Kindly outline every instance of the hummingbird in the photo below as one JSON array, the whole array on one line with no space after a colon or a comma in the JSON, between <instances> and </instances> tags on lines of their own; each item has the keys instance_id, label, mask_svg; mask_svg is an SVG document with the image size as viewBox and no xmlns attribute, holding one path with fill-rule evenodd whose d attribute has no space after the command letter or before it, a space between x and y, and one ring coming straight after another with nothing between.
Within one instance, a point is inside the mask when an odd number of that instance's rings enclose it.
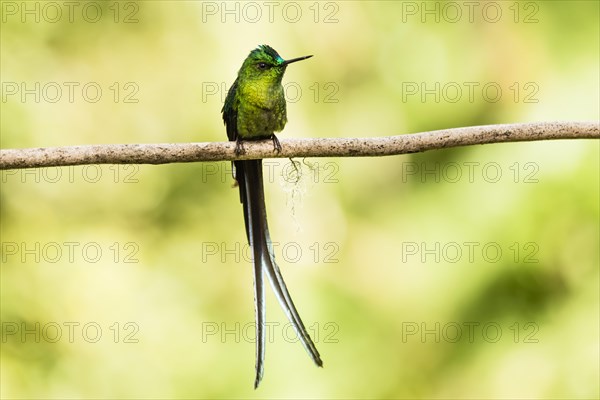
<instances>
[{"instance_id":1,"label":"hummingbird","mask_svg":"<svg viewBox=\"0 0 600 400\"><path fill-rule=\"evenodd\" d=\"M312 55L285 60L269 45L260 45L249 53L242 65L235 81L229 90L221 111L229 140L237 142L235 151L237 155L244 153L243 141L272 139L274 151L281 152L281 145L274 133L282 130L287 122L286 102L281 81L288 65L312 57ZM266 312L265 305L264 276L266 275L284 312L295 330L302 344L316 365L322 367L323 363L317 350L304 325L292 300L275 259L268 228L263 185L262 159L234 161L234 170L244 214L246 234L253 257L255 317L256 321L256 371L254 388L258 388L263 376L266 338L265 321Z\"/></svg>"}]
</instances>

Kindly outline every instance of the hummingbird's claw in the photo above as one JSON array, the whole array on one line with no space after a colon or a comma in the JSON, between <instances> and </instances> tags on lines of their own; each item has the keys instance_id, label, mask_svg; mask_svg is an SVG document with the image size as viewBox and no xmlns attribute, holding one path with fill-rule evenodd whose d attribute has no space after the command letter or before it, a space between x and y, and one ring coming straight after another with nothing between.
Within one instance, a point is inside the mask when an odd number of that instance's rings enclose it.
<instances>
[{"instance_id":1,"label":"hummingbird's claw","mask_svg":"<svg viewBox=\"0 0 600 400\"><path fill-rule=\"evenodd\" d=\"M235 155L238 156L245 153L245 150L243 145L243 141L238 137L236 140Z\"/></svg>"},{"instance_id":2,"label":"hummingbird's claw","mask_svg":"<svg viewBox=\"0 0 600 400\"><path fill-rule=\"evenodd\" d=\"M275 134L272 134L271 137L273 143L274 151L278 153L280 153L282 150L281 144Z\"/></svg>"}]
</instances>

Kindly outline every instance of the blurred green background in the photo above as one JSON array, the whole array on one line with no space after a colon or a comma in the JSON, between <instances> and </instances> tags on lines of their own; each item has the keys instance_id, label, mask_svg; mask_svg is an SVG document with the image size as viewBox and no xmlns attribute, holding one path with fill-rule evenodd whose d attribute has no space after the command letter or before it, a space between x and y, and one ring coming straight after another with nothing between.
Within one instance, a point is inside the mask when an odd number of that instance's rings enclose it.
<instances>
[{"instance_id":1,"label":"blurred green background","mask_svg":"<svg viewBox=\"0 0 600 400\"><path fill-rule=\"evenodd\" d=\"M287 160L265 160L267 202L276 255L295 302L326 364L316 369L294 337L273 295L268 291L269 338L264 383L253 391L254 348L252 271L244 235L242 212L228 162L151 166L95 166L1 172L1 394L3 398L599 398L599 141L574 140L478 146L387 158L306 159L298 178ZM1 38L1 148L121 143L201 142L226 140L220 112L226 92L248 52L261 43L271 44L285 58L314 54L314 58L288 68L285 78L289 123L280 137L375 137L473 125L564 120L599 121L599 2L587 1L466 3L456 2L101 2L2 2Z\"/></svg>"}]
</instances>

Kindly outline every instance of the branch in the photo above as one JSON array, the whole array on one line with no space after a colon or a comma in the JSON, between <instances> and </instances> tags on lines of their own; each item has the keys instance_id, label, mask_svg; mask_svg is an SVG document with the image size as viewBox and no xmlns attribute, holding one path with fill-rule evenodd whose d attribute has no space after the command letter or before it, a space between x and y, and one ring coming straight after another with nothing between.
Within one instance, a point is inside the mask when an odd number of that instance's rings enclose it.
<instances>
[{"instance_id":1,"label":"branch","mask_svg":"<svg viewBox=\"0 0 600 400\"><path fill-rule=\"evenodd\" d=\"M0 170L10 169L95 164L159 164L210 161L222 161L269 158L316 157L353 157L397 155L479 144L514 142L559 139L600 139L600 126L598 122L548 122L478 126L385 137L357 138L338 138L292 139L281 140L282 148L281 153L274 153L271 141L244 142L245 153L239 156L234 154L235 142L209 142L201 143L94 145L60 147L0 150Z\"/></svg>"}]
</instances>

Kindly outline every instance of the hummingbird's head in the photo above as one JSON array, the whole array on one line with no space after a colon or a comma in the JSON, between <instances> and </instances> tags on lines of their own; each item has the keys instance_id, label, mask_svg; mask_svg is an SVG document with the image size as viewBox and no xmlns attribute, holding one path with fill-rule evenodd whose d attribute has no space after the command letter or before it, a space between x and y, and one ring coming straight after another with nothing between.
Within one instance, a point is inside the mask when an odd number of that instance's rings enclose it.
<instances>
[{"instance_id":1,"label":"hummingbird's head","mask_svg":"<svg viewBox=\"0 0 600 400\"><path fill-rule=\"evenodd\" d=\"M303 60L312 57L312 55L297 58L289 60L285 60L271 47L267 45L259 45L256 49L252 50L244 62L238 74L239 78L247 83L251 83L266 85L275 85L280 84L287 66L294 62Z\"/></svg>"}]
</instances>

